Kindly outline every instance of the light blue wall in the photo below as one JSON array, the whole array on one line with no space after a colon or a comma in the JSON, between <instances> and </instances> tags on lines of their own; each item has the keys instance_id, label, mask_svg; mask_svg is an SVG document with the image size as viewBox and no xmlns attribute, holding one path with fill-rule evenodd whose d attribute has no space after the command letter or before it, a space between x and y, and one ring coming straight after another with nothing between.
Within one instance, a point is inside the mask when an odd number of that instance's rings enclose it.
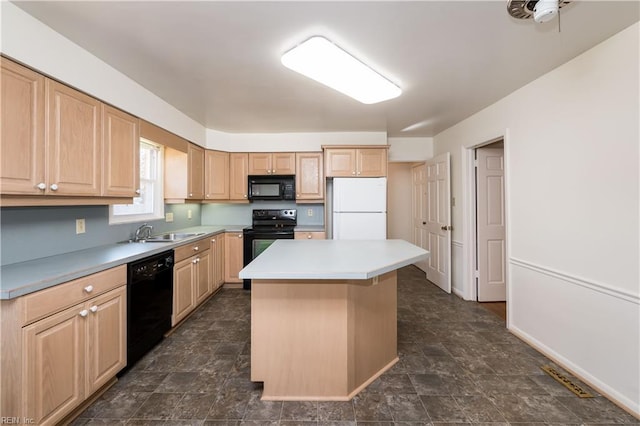
<instances>
[{"instance_id":1,"label":"light blue wall","mask_svg":"<svg viewBox=\"0 0 640 426\"><path fill-rule=\"evenodd\" d=\"M299 225L324 225L324 204L297 204L289 202L278 202L256 201L249 204L228 204L220 203L206 204L202 205L202 225L251 225L252 209L297 209L298 213L297 221ZM309 208L313 213L311 217L307 215Z\"/></svg>"},{"instance_id":2,"label":"light blue wall","mask_svg":"<svg viewBox=\"0 0 640 426\"><path fill-rule=\"evenodd\" d=\"M112 243L129 239L142 222L114 225L108 225L109 211L108 206L75 206L73 207L20 207L13 208L5 207L0 210L0 260L2 265L56 255ZM164 220L148 221L154 228L153 232L158 233L201 225L201 206L196 204L165 205L165 212L173 212L175 221L167 224ZM75 234L75 219L85 218L86 234ZM192 210L192 219L187 219L187 210Z\"/></svg>"},{"instance_id":3,"label":"light blue wall","mask_svg":"<svg viewBox=\"0 0 640 426\"><path fill-rule=\"evenodd\" d=\"M113 243L129 239L142 222L117 225L108 225L109 210L107 206L74 206L72 207L5 207L0 209L0 265L8 264L46 257ZM148 221L154 227L153 234L200 225L250 225L252 209L283 209L298 208L298 225L324 225L324 206L320 204L301 204L278 202L254 202L250 204L181 204L165 205L165 213L173 212L175 221L167 224L164 220ZM75 234L75 220L85 218L86 234ZM192 219L188 219L188 210L192 210ZM307 215L309 208L313 213L312 217Z\"/></svg>"}]
</instances>

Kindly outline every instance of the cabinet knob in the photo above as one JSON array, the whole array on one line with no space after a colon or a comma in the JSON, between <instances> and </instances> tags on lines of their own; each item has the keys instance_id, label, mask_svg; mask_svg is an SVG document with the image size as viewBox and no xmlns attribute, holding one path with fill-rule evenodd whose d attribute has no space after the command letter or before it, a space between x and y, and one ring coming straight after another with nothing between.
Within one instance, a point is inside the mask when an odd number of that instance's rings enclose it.
<instances>
[{"instance_id":1,"label":"cabinet knob","mask_svg":"<svg viewBox=\"0 0 640 426\"><path fill-rule=\"evenodd\" d=\"M196 264L198 260L198 259L195 259L191 261L193 262L191 263Z\"/></svg>"},{"instance_id":2,"label":"cabinet knob","mask_svg":"<svg viewBox=\"0 0 640 426\"><path fill-rule=\"evenodd\" d=\"M355 175L357 173L354 171L352 171L352 175Z\"/></svg>"},{"instance_id":3,"label":"cabinet knob","mask_svg":"<svg viewBox=\"0 0 640 426\"><path fill-rule=\"evenodd\" d=\"M357 175L360 175L361 173L362 172L357 172Z\"/></svg>"},{"instance_id":4,"label":"cabinet knob","mask_svg":"<svg viewBox=\"0 0 640 426\"><path fill-rule=\"evenodd\" d=\"M217 240L213 239L212 238L211 243L216 243L216 241Z\"/></svg>"},{"instance_id":5,"label":"cabinet knob","mask_svg":"<svg viewBox=\"0 0 640 426\"><path fill-rule=\"evenodd\" d=\"M210 194L206 194L205 197L208 198L210 197Z\"/></svg>"},{"instance_id":6,"label":"cabinet knob","mask_svg":"<svg viewBox=\"0 0 640 426\"><path fill-rule=\"evenodd\" d=\"M93 313L95 313L99 310L98 309L97 305L93 305L95 306L90 307L90 311Z\"/></svg>"},{"instance_id":7,"label":"cabinet knob","mask_svg":"<svg viewBox=\"0 0 640 426\"><path fill-rule=\"evenodd\" d=\"M94 287L91 285L87 285L89 286L84 287L84 291L87 293L91 293L93 291Z\"/></svg>"},{"instance_id":8,"label":"cabinet knob","mask_svg":"<svg viewBox=\"0 0 640 426\"><path fill-rule=\"evenodd\" d=\"M188 197L189 195L189 197L193 197L193 193L189 193Z\"/></svg>"},{"instance_id":9,"label":"cabinet knob","mask_svg":"<svg viewBox=\"0 0 640 426\"><path fill-rule=\"evenodd\" d=\"M247 198L247 195L245 194L242 196L245 198Z\"/></svg>"},{"instance_id":10,"label":"cabinet knob","mask_svg":"<svg viewBox=\"0 0 640 426\"><path fill-rule=\"evenodd\" d=\"M271 170L272 175L273 174L277 173L276 172L275 168L274 170Z\"/></svg>"},{"instance_id":11,"label":"cabinet knob","mask_svg":"<svg viewBox=\"0 0 640 426\"><path fill-rule=\"evenodd\" d=\"M238 234L238 238L242 238L243 236L243 234Z\"/></svg>"},{"instance_id":12,"label":"cabinet knob","mask_svg":"<svg viewBox=\"0 0 640 426\"><path fill-rule=\"evenodd\" d=\"M57 184L52 184L51 186L50 184L50 189L53 191L57 191L59 187L58 186Z\"/></svg>"},{"instance_id":13,"label":"cabinet knob","mask_svg":"<svg viewBox=\"0 0 640 426\"><path fill-rule=\"evenodd\" d=\"M81 311L80 310L79 315L82 317L86 317L88 315L89 311L85 309Z\"/></svg>"},{"instance_id":14,"label":"cabinet knob","mask_svg":"<svg viewBox=\"0 0 640 426\"><path fill-rule=\"evenodd\" d=\"M308 234L307 238L310 239L312 238L312 235L310 234Z\"/></svg>"},{"instance_id":15,"label":"cabinet knob","mask_svg":"<svg viewBox=\"0 0 640 426\"><path fill-rule=\"evenodd\" d=\"M193 249L194 251L198 251L199 250L199 246L195 246Z\"/></svg>"},{"instance_id":16,"label":"cabinet knob","mask_svg":"<svg viewBox=\"0 0 640 426\"><path fill-rule=\"evenodd\" d=\"M141 190L139 189L137 189L136 188L135 193L139 195L140 193L141 195Z\"/></svg>"},{"instance_id":17,"label":"cabinet knob","mask_svg":"<svg viewBox=\"0 0 640 426\"><path fill-rule=\"evenodd\" d=\"M36 185L37 189L41 190L45 190L46 188L46 184L42 182Z\"/></svg>"}]
</instances>

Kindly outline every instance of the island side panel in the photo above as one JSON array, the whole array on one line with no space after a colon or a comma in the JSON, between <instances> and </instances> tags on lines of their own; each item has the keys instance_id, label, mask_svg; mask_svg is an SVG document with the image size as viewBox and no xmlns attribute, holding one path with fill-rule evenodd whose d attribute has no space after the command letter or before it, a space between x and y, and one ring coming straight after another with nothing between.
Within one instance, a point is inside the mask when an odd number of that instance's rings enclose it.
<instances>
[{"instance_id":1,"label":"island side panel","mask_svg":"<svg viewBox=\"0 0 640 426\"><path fill-rule=\"evenodd\" d=\"M348 296L349 304L348 308L349 338L349 389L353 396L398 361L397 350L397 274L395 270L370 280L363 280L360 285L353 283L348 287Z\"/></svg>"},{"instance_id":2,"label":"island side panel","mask_svg":"<svg viewBox=\"0 0 640 426\"><path fill-rule=\"evenodd\" d=\"M346 400L348 395L347 354L348 334L347 313L347 284L324 281L306 280L286 280L277 282L270 280L252 280L251 381L264 381L263 400Z\"/></svg>"}]
</instances>

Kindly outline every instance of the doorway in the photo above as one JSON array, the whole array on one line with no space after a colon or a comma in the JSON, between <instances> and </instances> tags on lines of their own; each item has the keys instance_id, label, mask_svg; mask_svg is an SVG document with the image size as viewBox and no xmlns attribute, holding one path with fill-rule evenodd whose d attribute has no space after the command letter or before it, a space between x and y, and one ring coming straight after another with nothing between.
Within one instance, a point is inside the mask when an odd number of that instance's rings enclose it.
<instances>
[{"instance_id":1,"label":"doorway","mask_svg":"<svg viewBox=\"0 0 640 426\"><path fill-rule=\"evenodd\" d=\"M504 142L501 140L475 149L476 231L476 300L481 303L487 309L501 318L506 322L506 249L505 226L505 197L504 174Z\"/></svg>"},{"instance_id":2,"label":"doorway","mask_svg":"<svg viewBox=\"0 0 640 426\"><path fill-rule=\"evenodd\" d=\"M500 137L485 143L464 148L463 157L467 162L464 197L464 211L463 234L465 251L463 255L464 259L465 299L478 302L485 308L502 318L508 324L507 305L508 293L507 210L505 162L506 137Z\"/></svg>"}]
</instances>

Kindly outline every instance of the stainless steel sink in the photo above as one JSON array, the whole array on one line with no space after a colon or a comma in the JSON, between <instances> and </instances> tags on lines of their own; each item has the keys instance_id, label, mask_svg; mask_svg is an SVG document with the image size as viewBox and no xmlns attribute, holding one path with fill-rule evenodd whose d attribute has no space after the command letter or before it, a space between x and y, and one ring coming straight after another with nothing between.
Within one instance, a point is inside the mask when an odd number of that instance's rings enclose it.
<instances>
[{"instance_id":1,"label":"stainless steel sink","mask_svg":"<svg viewBox=\"0 0 640 426\"><path fill-rule=\"evenodd\" d=\"M150 237L150 238L138 240L137 241L132 239L125 241L120 242L122 243L131 243L164 242L173 242L193 237L194 237L206 234L203 232L195 232L193 233L167 233Z\"/></svg>"},{"instance_id":2,"label":"stainless steel sink","mask_svg":"<svg viewBox=\"0 0 640 426\"><path fill-rule=\"evenodd\" d=\"M203 232L195 233L168 233L150 237L150 238L146 239L147 242L165 242L176 241L197 236L205 234Z\"/></svg>"}]
</instances>

